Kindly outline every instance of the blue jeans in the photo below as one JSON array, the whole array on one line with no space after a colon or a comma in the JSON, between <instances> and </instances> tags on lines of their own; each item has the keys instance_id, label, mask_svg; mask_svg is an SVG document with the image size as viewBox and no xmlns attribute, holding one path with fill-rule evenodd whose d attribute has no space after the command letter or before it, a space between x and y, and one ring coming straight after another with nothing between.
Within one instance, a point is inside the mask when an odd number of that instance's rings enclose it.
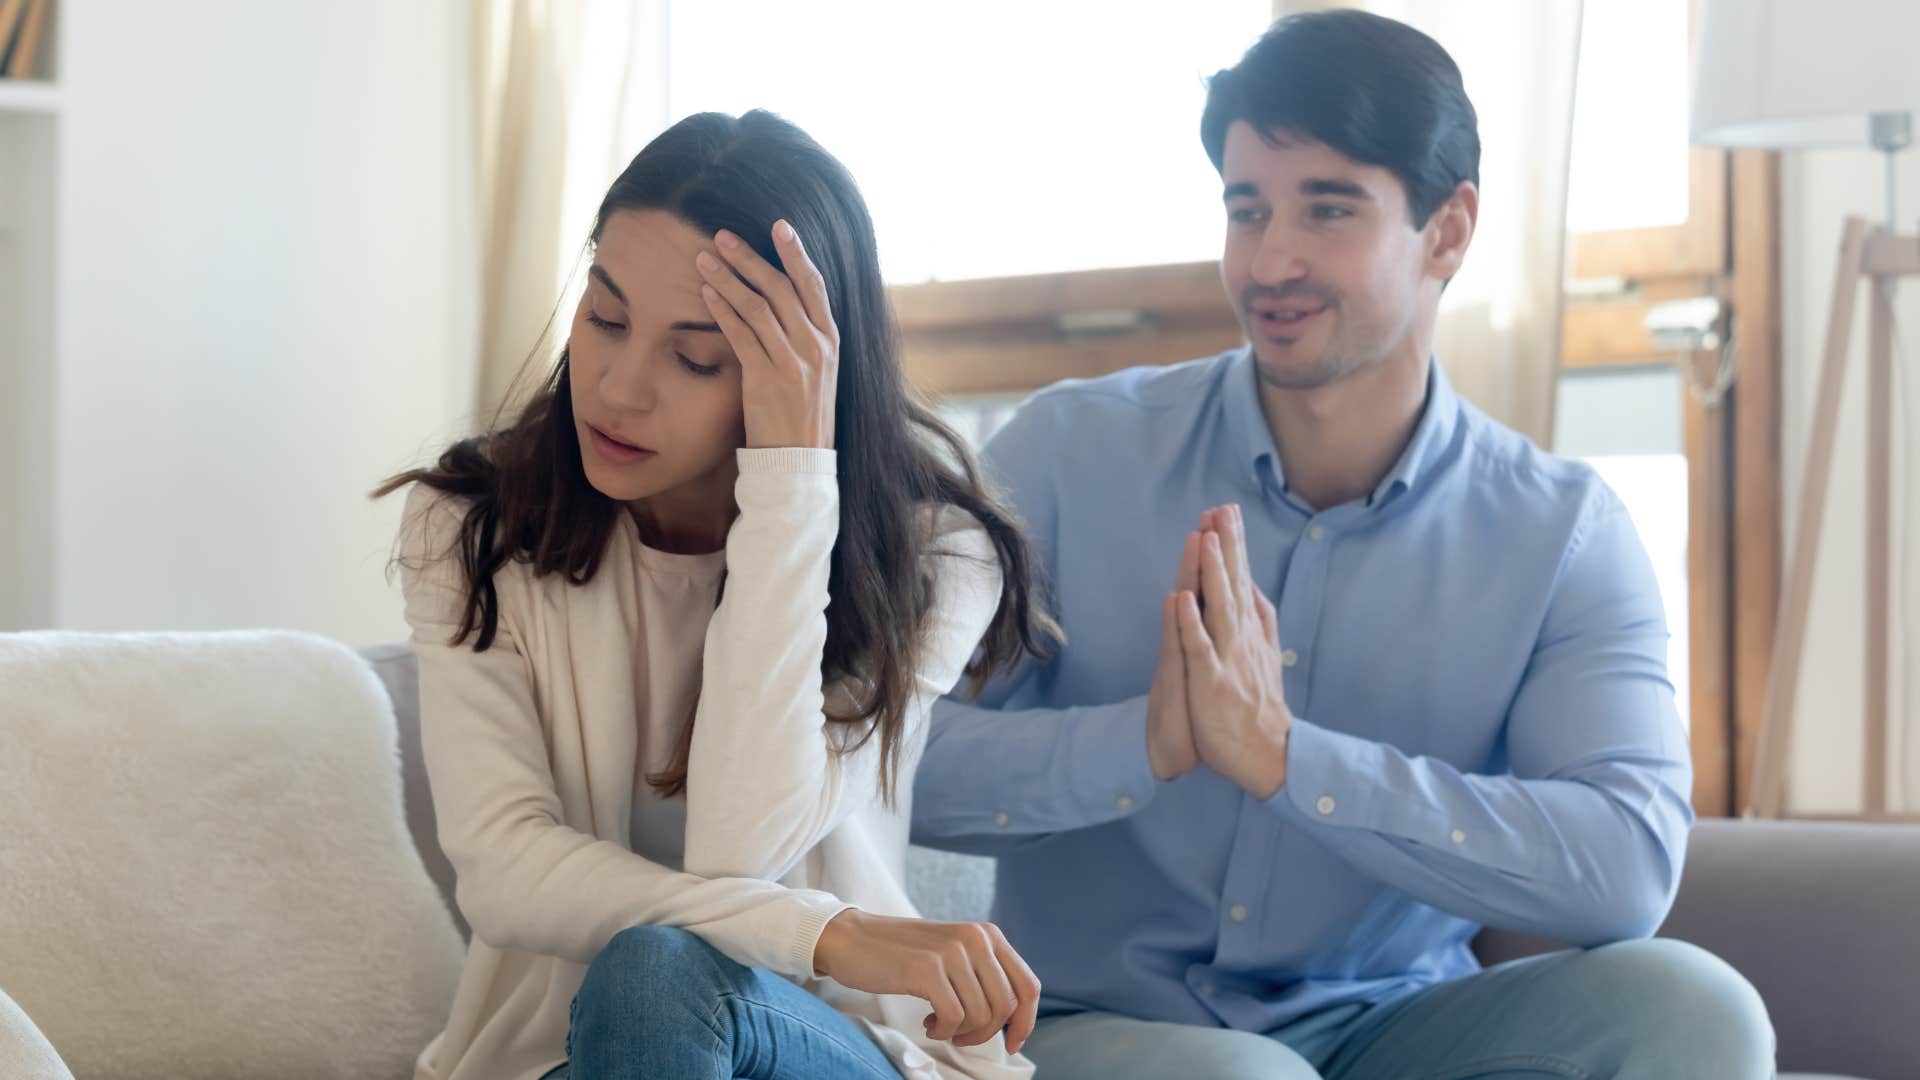
<instances>
[{"instance_id":1,"label":"blue jeans","mask_svg":"<svg viewBox=\"0 0 1920 1080\"><path fill-rule=\"evenodd\" d=\"M1773 1030L1757 992L1724 962L1697 947L1669 940L1629 942L1520 960L1371 1007L1360 1004L1337 1006L1265 1034L1139 1020L1105 1013L1064 1014L1043 1019L1023 1052L1037 1064L1040 1080L1089 1080L1114 1077L1179 1080L1478 1080L1645 1078L1760 1080L1773 1076Z\"/></svg>"},{"instance_id":2,"label":"blue jeans","mask_svg":"<svg viewBox=\"0 0 1920 1080\"><path fill-rule=\"evenodd\" d=\"M688 931L640 925L618 933L593 961L574 1000L567 1043L568 1063L547 1074L546 1080L628 1080L657 1077L684 1080L900 1080L898 1072L864 1032L825 1003L783 978L737 964Z\"/></svg>"}]
</instances>

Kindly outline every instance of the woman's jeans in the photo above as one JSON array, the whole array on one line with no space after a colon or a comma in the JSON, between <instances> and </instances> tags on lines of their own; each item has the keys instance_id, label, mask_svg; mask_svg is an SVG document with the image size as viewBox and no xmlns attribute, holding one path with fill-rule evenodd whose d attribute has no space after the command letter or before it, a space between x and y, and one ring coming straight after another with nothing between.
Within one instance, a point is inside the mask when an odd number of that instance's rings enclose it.
<instances>
[{"instance_id":1,"label":"woman's jeans","mask_svg":"<svg viewBox=\"0 0 1920 1080\"><path fill-rule=\"evenodd\" d=\"M853 1022L785 978L737 964L688 931L639 925L617 934L593 961L573 1002L567 1046L568 1063L548 1074L546 1080L628 1080L653 1077L700 1080L900 1080L890 1061Z\"/></svg>"}]
</instances>

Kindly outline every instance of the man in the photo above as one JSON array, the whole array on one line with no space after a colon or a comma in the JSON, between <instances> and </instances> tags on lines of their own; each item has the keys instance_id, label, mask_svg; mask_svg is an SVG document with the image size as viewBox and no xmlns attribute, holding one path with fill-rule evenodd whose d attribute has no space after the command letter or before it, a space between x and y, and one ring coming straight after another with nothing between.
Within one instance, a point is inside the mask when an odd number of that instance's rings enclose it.
<instances>
[{"instance_id":1,"label":"man","mask_svg":"<svg viewBox=\"0 0 1920 1080\"><path fill-rule=\"evenodd\" d=\"M1722 962L1685 944L1649 940L1675 895L1690 823L1690 761L1665 670L1666 626L1653 575L1622 505L1589 468L1550 456L1458 399L1430 354L1439 296L1466 256L1478 212L1476 119L1454 63L1438 45L1409 26L1342 10L1286 18L1210 84L1201 138L1224 183L1223 280L1251 344L1221 357L1062 385L1037 395L985 449L1031 528L1069 639L1054 658L995 684L978 704L942 703L915 786L915 839L999 856L994 917L1044 981L1043 1021L1026 1049L1046 1078L1759 1077L1771 1075L1772 1033L1757 993ZM1482 925L1532 932L1584 947L1479 972L1467 944Z\"/></svg>"}]
</instances>

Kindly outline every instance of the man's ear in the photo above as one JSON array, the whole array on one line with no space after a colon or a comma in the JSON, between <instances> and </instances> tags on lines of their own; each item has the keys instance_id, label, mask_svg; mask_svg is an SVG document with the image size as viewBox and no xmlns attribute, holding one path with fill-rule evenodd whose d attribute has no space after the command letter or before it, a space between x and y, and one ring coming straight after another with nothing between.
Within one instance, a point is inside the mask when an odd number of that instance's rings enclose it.
<instances>
[{"instance_id":1,"label":"man's ear","mask_svg":"<svg viewBox=\"0 0 1920 1080\"><path fill-rule=\"evenodd\" d=\"M1478 206L1478 190L1472 182L1462 181L1444 203L1434 211L1424 231L1428 274L1444 282L1453 278L1462 265L1476 227Z\"/></svg>"}]
</instances>

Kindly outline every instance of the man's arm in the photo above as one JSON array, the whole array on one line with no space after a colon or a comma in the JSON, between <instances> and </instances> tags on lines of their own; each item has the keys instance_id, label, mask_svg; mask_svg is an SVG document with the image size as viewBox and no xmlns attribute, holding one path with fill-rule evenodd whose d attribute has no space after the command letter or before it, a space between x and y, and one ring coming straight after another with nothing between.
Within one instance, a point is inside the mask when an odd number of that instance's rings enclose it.
<instances>
[{"instance_id":1,"label":"man's arm","mask_svg":"<svg viewBox=\"0 0 1920 1080\"><path fill-rule=\"evenodd\" d=\"M1527 671L1508 714L1506 743L1511 775L1479 775L1295 718L1289 734L1285 785L1266 803L1352 864L1428 905L1493 927L1532 932L1581 946L1650 935L1663 920L1677 888L1690 824L1691 763L1666 673L1667 632L1658 587L1632 524L1613 493L1600 488L1570 549Z\"/></svg>"},{"instance_id":2,"label":"man's arm","mask_svg":"<svg viewBox=\"0 0 1920 1080\"><path fill-rule=\"evenodd\" d=\"M1144 807L1156 788L1146 750L1147 697L1102 705L1061 709L1045 707L1053 668L1028 659L1013 673L996 680L971 704L952 695L932 706L929 737L915 782L912 828L914 842L955 851L992 853L1060 831L1091 826L1123 817ZM1014 505L1033 547L1037 582L1053 581L1058 553L1054 464L1059 458L1059 424L1050 403L1044 398L1029 403L991 439L981 455L984 469Z\"/></svg>"}]
</instances>

